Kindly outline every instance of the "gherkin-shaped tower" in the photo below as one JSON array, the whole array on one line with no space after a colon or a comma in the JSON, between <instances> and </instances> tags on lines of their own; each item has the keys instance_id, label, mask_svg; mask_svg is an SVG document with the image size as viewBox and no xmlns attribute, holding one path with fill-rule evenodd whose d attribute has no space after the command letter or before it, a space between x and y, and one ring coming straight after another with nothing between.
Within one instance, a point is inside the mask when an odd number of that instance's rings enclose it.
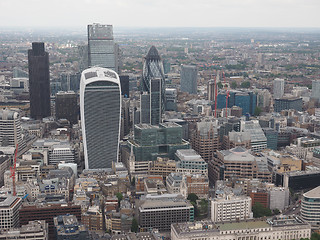
<instances>
[{"instance_id":1,"label":"gherkin-shaped tower","mask_svg":"<svg viewBox=\"0 0 320 240\"><path fill-rule=\"evenodd\" d=\"M165 107L165 79L164 72L163 63L155 46L152 46L149 50L147 56L146 54L145 60L143 65L142 80L140 86L142 91L147 92L150 94L152 91L152 89L150 89L151 84L150 84L152 79L161 79L160 83L161 103L160 102L161 109L161 113L164 111Z\"/></svg>"}]
</instances>

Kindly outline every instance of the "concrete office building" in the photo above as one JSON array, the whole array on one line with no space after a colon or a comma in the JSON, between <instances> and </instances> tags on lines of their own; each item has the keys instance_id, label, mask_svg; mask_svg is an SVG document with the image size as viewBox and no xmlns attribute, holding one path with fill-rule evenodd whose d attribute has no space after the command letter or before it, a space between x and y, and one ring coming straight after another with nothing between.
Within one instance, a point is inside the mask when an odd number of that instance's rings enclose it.
<instances>
[{"instance_id":1,"label":"concrete office building","mask_svg":"<svg viewBox=\"0 0 320 240\"><path fill-rule=\"evenodd\" d=\"M267 158L263 157L257 157L256 155L252 155L248 150L241 147L237 147L229 150L225 150L217 151L217 157L208 163L209 172L209 176L210 180L214 182L217 180L248 179L252 179L257 178L265 182L271 182L271 174L268 168Z\"/></svg>"},{"instance_id":2,"label":"concrete office building","mask_svg":"<svg viewBox=\"0 0 320 240\"><path fill-rule=\"evenodd\" d=\"M320 186L317 187L303 194L303 197L301 201L301 217L306 221L312 225L318 226L320 223Z\"/></svg>"},{"instance_id":3,"label":"concrete office building","mask_svg":"<svg viewBox=\"0 0 320 240\"><path fill-rule=\"evenodd\" d=\"M28 51L28 57L29 79L29 83L30 105L30 114L32 118L37 119L41 119L47 117L51 115L50 94L50 88L49 65L49 56L44 47L44 43L40 42L33 42L32 45L32 49Z\"/></svg>"},{"instance_id":4,"label":"concrete office building","mask_svg":"<svg viewBox=\"0 0 320 240\"><path fill-rule=\"evenodd\" d=\"M176 168L176 172L179 172L187 174L202 174L207 176L208 174L208 165L204 160L195 150L191 149L181 149L176 151L175 155L175 159L177 162Z\"/></svg>"},{"instance_id":5,"label":"concrete office building","mask_svg":"<svg viewBox=\"0 0 320 240\"><path fill-rule=\"evenodd\" d=\"M253 152L259 152L267 148L267 139L258 121L259 120L253 120L249 121L241 121L241 131L249 133L251 138L251 148Z\"/></svg>"},{"instance_id":6,"label":"concrete office building","mask_svg":"<svg viewBox=\"0 0 320 240\"><path fill-rule=\"evenodd\" d=\"M172 200L168 199L164 200L155 199L151 200L146 200L141 203L138 208L139 220L140 229L144 231L148 231L152 229L157 229L160 231L169 231L171 227L171 224L175 223L184 222L190 222L194 220L194 208L192 204L185 200L181 200L175 199Z\"/></svg>"},{"instance_id":7,"label":"concrete office building","mask_svg":"<svg viewBox=\"0 0 320 240\"><path fill-rule=\"evenodd\" d=\"M19 221L19 209L21 205L23 199L9 195L4 197L2 195L0 198L0 230L7 229L15 228L19 226L20 222Z\"/></svg>"},{"instance_id":8,"label":"concrete office building","mask_svg":"<svg viewBox=\"0 0 320 240\"><path fill-rule=\"evenodd\" d=\"M48 154L49 164L52 165L56 165L60 163L61 162L70 163L74 163L75 161L75 151L73 147L70 146L72 145L66 144L64 145L54 145L49 149Z\"/></svg>"},{"instance_id":9,"label":"concrete office building","mask_svg":"<svg viewBox=\"0 0 320 240\"><path fill-rule=\"evenodd\" d=\"M269 208L272 210L276 209L281 210L283 210L289 206L289 195L290 193L288 188L277 187L273 187L268 190L269 194Z\"/></svg>"},{"instance_id":10,"label":"concrete office building","mask_svg":"<svg viewBox=\"0 0 320 240\"><path fill-rule=\"evenodd\" d=\"M66 119L72 124L74 124L78 123L78 112L77 95L75 92L71 91L67 92L59 92L56 94L55 101L55 109L56 119Z\"/></svg>"},{"instance_id":11,"label":"concrete office building","mask_svg":"<svg viewBox=\"0 0 320 240\"><path fill-rule=\"evenodd\" d=\"M171 230L171 240L200 240L204 239L225 240L229 239L244 240L253 240L276 239L293 239L298 240L302 238L307 238L308 240L311 236L311 226L307 223L297 216L277 216L266 220L258 219L233 222L215 223L207 221L188 223L177 223L172 225Z\"/></svg>"},{"instance_id":12,"label":"concrete office building","mask_svg":"<svg viewBox=\"0 0 320 240\"><path fill-rule=\"evenodd\" d=\"M212 199L211 202L211 220L214 222L222 222L240 220L244 220L248 219L253 218L253 214L251 210L252 206L252 201L250 197L248 196L239 196L229 195L225 195L217 198Z\"/></svg>"},{"instance_id":13,"label":"concrete office building","mask_svg":"<svg viewBox=\"0 0 320 240\"><path fill-rule=\"evenodd\" d=\"M165 89L166 99L166 106L165 110L168 111L176 111L177 109L177 90L173 88L167 88Z\"/></svg>"},{"instance_id":14,"label":"concrete office building","mask_svg":"<svg viewBox=\"0 0 320 240\"><path fill-rule=\"evenodd\" d=\"M113 35L113 25L107 25L95 23L88 26L87 31L88 29L88 63L89 67L101 67L110 69L118 73L119 72L118 65L118 52L115 45Z\"/></svg>"},{"instance_id":15,"label":"concrete office building","mask_svg":"<svg viewBox=\"0 0 320 240\"><path fill-rule=\"evenodd\" d=\"M213 159L213 154L219 149L221 144L219 139L218 130L215 124L215 122L199 122L197 123L196 124L196 128L191 132L190 141L192 147L196 152L200 154L203 159L207 162L212 159Z\"/></svg>"},{"instance_id":16,"label":"concrete office building","mask_svg":"<svg viewBox=\"0 0 320 240\"><path fill-rule=\"evenodd\" d=\"M38 220L34 221L30 221L29 223L18 228L8 229L0 231L0 240L7 240L12 239L19 240L23 240L27 239L32 240L48 240L48 224L43 220Z\"/></svg>"},{"instance_id":17,"label":"concrete office building","mask_svg":"<svg viewBox=\"0 0 320 240\"><path fill-rule=\"evenodd\" d=\"M320 80L313 80L312 83L312 91L311 98L316 99L318 101L320 101Z\"/></svg>"},{"instance_id":18,"label":"concrete office building","mask_svg":"<svg viewBox=\"0 0 320 240\"><path fill-rule=\"evenodd\" d=\"M187 92L190 94L197 94L197 77L198 73L197 66L185 65L181 66L180 89L183 92Z\"/></svg>"},{"instance_id":19,"label":"concrete office building","mask_svg":"<svg viewBox=\"0 0 320 240\"><path fill-rule=\"evenodd\" d=\"M284 94L284 79L282 79L276 78L275 80L274 78L273 85L273 95L274 99L282 98Z\"/></svg>"},{"instance_id":20,"label":"concrete office building","mask_svg":"<svg viewBox=\"0 0 320 240\"><path fill-rule=\"evenodd\" d=\"M85 163L85 169L96 169L111 168L113 161L118 162L121 119L121 93L119 77L116 72L108 69L95 67L88 69L82 72L80 87L80 106L82 133L83 139Z\"/></svg>"},{"instance_id":21,"label":"concrete office building","mask_svg":"<svg viewBox=\"0 0 320 240\"><path fill-rule=\"evenodd\" d=\"M19 113L11 110L0 110L0 140L1 146L6 147L6 146L15 147L18 145L18 149L21 150L25 148L26 144L24 140L22 138L22 132L20 118Z\"/></svg>"}]
</instances>

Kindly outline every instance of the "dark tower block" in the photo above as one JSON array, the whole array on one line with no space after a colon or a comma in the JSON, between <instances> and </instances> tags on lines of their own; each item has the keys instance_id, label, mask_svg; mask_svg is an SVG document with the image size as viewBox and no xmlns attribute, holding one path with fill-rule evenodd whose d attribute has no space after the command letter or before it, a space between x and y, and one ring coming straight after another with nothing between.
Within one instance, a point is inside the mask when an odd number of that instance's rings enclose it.
<instances>
[{"instance_id":1,"label":"dark tower block","mask_svg":"<svg viewBox=\"0 0 320 240\"><path fill-rule=\"evenodd\" d=\"M33 42L32 45L32 49L28 50L28 56L29 78L30 105L30 114L32 118L37 119L41 119L47 117L51 115L50 102L50 88L49 65L49 57L48 53L44 49L44 43L40 42Z\"/></svg>"}]
</instances>

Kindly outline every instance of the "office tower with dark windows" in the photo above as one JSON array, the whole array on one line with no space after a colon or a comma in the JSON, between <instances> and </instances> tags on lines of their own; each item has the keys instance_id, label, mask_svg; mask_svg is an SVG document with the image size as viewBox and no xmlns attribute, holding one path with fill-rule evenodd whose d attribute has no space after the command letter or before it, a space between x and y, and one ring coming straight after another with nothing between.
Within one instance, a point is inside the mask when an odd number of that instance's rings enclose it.
<instances>
[{"instance_id":1,"label":"office tower with dark windows","mask_svg":"<svg viewBox=\"0 0 320 240\"><path fill-rule=\"evenodd\" d=\"M56 118L57 120L62 119L66 119L72 124L76 124L78 121L78 110L77 99L77 95L74 91L71 91L67 92L59 92L56 94L55 103L55 110Z\"/></svg>"},{"instance_id":2,"label":"office tower with dark windows","mask_svg":"<svg viewBox=\"0 0 320 240\"><path fill-rule=\"evenodd\" d=\"M112 167L112 162L118 162L119 144L120 133L121 113L121 90L119 77L116 72L105 68L93 67L82 72L80 87L80 105L81 121L85 161L85 169L103 169Z\"/></svg>"},{"instance_id":3,"label":"office tower with dark windows","mask_svg":"<svg viewBox=\"0 0 320 240\"><path fill-rule=\"evenodd\" d=\"M180 90L183 92L187 92L190 94L197 94L197 77L198 71L196 66L188 65L184 65L181 67L180 86Z\"/></svg>"},{"instance_id":4,"label":"office tower with dark windows","mask_svg":"<svg viewBox=\"0 0 320 240\"><path fill-rule=\"evenodd\" d=\"M88 63L89 67L102 67L110 69L114 71L118 72L118 60L116 47L114 42L113 33L113 25L106 25L95 23L88 26Z\"/></svg>"},{"instance_id":5,"label":"office tower with dark windows","mask_svg":"<svg viewBox=\"0 0 320 240\"><path fill-rule=\"evenodd\" d=\"M129 98L129 76L127 75L123 75L119 76L120 79L121 89L122 93L121 91L122 96L126 97L124 98Z\"/></svg>"},{"instance_id":6,"label":"office tower with dark windows","mask_svg":"<svg viewBox=\"0 0 320 240\"><path fill-rule=\"evenodd\" d=\"M159 79L155 81L159 81L160 85L160 86L156 88L160 90L160 107L161 105L160 114L160 118L165 108L165 80L163 67L163 63L155 46L152 46L149 51L145 59L143 66L142 81L140 85L141 86L141 90L150 94L151 90L152 92L151 85L151 80L154 79ZM154 88L156 84L154 81Z\"/></svg>"},{"instance_id":7,"label":"office tower with dark windows","mask_svg":"<svg viewBox=\"0 0 320 240\"><path fill-rule=\"evenodd\" d=\"M29 78L29 82L30 104L30 114L32 118L37 119L41 119L47 117L51 115L50 100L50 89L49 66L49 56L44 47L44 43L40 42L33 42L32 45L32 49L28 50L28 56Z\"/></svg>"}]
</instances>

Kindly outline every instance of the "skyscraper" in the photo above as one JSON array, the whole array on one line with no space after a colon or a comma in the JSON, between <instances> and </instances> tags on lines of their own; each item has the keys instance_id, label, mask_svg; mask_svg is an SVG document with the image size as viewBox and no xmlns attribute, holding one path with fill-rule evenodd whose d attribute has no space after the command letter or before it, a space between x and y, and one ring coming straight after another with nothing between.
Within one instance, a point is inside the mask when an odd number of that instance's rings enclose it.
<instances>
[{"instance_id":1,"label":"skyscraper","mask_svg":"<svg viewBox=\"0 0 320 240\"><path fill-rule=\"evenodd\" d=\"M37 119L41 119L47 117L51 115L50 102L50 89L49 66L49 57L48 53L44 49L44 43L40 42L33 42L32 45L32 49L28 50L28 56L29 78L29 82L30 104L30 114L32 118Z\"/></svg>"},{"instance_id":2,"label":"skyscraper","mask_svg":"<svg viewBox=\"0 0 320 240\"><path fill-rule=\"evenodd\" d=\"M196 94L197 92L197 77L198 71L196 66L188 65L183 65L181 68L181 75L180 86L181 84L180 90L183 92L187 92L191 94Z\"/></svg>"},{"instance_id":3,"label":"skyscraper","mask_svg":"<svg viewBox=\"0 0 320 240\"><path fill-rule=\"evenodd\" d=\"M165 108L165 78L164 74L163 63L155 46L152 46L148 52L143 65L142 81L140 85L142 91L147 91L150 95L151 87L151 79L160 79L160 87L161 98L160 107L161 105L160 113L160 117Z\"/></svg>"},{"instance_id":4,"label":"skyscraper","mask_svg":"<svg viewBox=\"0 0 320 240\"><path fill-rule=\"evenodd\" d=\"M96 67L87 69L82 72L80 87L80 106L81 120L85 160L85 169L96 169L111 168L112 164L112 161L118 161L121 115L121 90L119 77L115 71L103 68Z\"/></svg>"},{"instance_id":5,"label":"skyscraper","mask_svg":"<svg viewBox=\"0 0 320 240\"><path fill-rule=\"evenodd\" d=\"M284 94L284 79L282 79L276 78L273 82L273 89L274 99L282 98Z\"/></svg>"},{"instance_id":6,"label":"skyscraper","mask_svg":"<svg viewBox=\"0 0 320 240\"><path fill-rule=\"evenodd\" d=\"M312 92L311 97L319 101L320 101L320 80L313 80L312 83Z\"/></svg>"},{"instance_id":7,"label":"skyscraper","mask_svg":"<svg viewBox=\"0 0 320 240\"><path fill-rule=\"evenodd\" d=\"M94 66L107 68L112 70L118 72L118 59L116 47L114 42L113 33L113 25L106 25L95 23L96 24L88 25L88 63L89 67L94 67Z\"/></svg>"}]
</instances>

